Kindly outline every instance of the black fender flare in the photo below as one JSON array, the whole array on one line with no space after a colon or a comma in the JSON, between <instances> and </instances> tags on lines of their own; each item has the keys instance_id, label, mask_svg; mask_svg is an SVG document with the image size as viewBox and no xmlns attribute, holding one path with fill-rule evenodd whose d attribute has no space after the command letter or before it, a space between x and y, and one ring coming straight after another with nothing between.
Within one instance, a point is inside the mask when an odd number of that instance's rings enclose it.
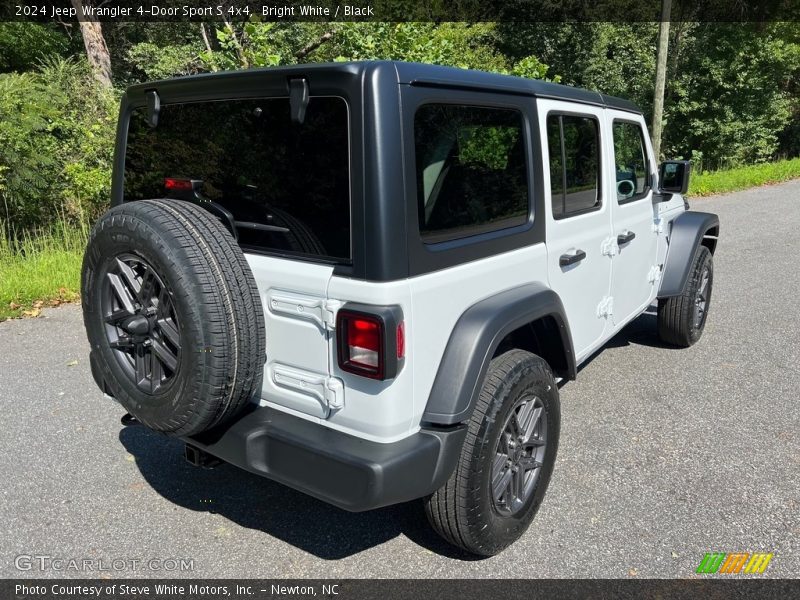
<instances>
[{"instance_id":1,"label":"black fender flare","mask_svg":"<svg viewBox=\"0 0 800 600\"><path fill-rule=\"evenodd\" d=\"M423 422L439 425L453 425L467 420L471 415L491 360L497 347L507 334L542 317L552 317L556 323L566 362L565 372L558 374L569 379L575 379L576 365L571 336L563 305L558 295L551 289L540 283L529 283L500 293L478 302L467 309L456 322L446 347L433 384L422 419Z\"/></svg>"},{"instance_id":2,"label":"black fender flare","mask_svg":"<svg viewBox=\"0 0 800 600\"><path fill-rule=\"evenodd\" d=\"M712 229L719 230L719 219L716 214L692 211L686 211L672 221L669 236L669 242L662 275L658 298L667 298L681 295L688 280L692 262L697 248L703 241L704 236ZM716 243L715 239L712 246L712 253Z\"/></svg>"}]
</instances>

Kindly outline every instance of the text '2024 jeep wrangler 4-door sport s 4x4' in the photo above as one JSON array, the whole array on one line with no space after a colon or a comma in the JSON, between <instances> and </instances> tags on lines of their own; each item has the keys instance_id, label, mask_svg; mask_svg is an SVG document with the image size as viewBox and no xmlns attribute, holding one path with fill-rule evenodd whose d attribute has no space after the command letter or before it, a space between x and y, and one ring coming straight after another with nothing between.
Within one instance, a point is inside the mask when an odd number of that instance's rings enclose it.
<instances>
[{"instance_id":1,"label":"text '2024 jeep wrangler 4-door sport s 4x4'","mask_svg":"<svg viewBox=\"0 0 800 600\"><path fill-rule=\"evenodd\" d=\"M185 440L187 458L200 466L220 459L355 512L424 497L431 525L451 543L483 556L498 553L524 533L542 501L554 465L561 423L557 381L575 378L577 366L657 300L659 333L665 342L687 347L700 338L709 308L718 222L716 215L688 211L683 199L689 175L688 162L664 162L657 173L642 113L631 102L556 84L472 71L395 61L300 66L196 76L133 86L122 100L113 177L113 207L95 224L84 260L82 297L93 375L101 389L147 427Z\"/></svg>"}]
</instances>

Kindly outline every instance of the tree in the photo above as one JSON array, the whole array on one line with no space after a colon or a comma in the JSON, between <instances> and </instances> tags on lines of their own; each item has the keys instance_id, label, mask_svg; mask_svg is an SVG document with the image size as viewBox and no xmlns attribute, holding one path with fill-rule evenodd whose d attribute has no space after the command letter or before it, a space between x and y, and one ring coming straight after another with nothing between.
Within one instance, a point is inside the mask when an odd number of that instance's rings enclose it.
<instances>
[{"instance_id":1,"label":"tree","mask_svg":"<svg viewBox=\"0 0 800 600\"><path fill-rule=\"evenodd\" d=\"M88 60L98 81L106 88L111 88L112 82L111 57L102 31L101 22L86 19L83 12L84 1L89 6L92 0L70 0L76 11Z\"/></svg>"},{"instance_id":2,"label":"tree","mask_svg":"<svg viewBox=\"0 0 800 600\"><path fill-rule=\"evenodd\" d=\"M662 122L665 90L669 36L671 0L662 0L662 10L659 31L653 104L652 139L654 154L656 161L660 161L660 153L662 133Z\"/></svg>"},{"instance_id":3,"label":"tree","mask_svg":"<svg viewBox=\"0 0 800 600\"><path fill-rule=\"evenodd\" d=\"M792 126L792 105L797 102L794 91L800 68L800 27L795 23L757 23L743 24L699 22L682 40L683 47L670 87L669 101L665 106L665 116L669 126L664 131L663 149L668 156L692 158L700 169L712 170L772 160L781 154L780 135Z\"/></svg>"},{"instance_id":4,"label":"tree","mask_svg":"<svg viewBox=\"0 0 800 600\"><path fill-rule=\"evenodd\" d=\"M41 59L54 55L64 55L69 52L70 40L62 27L55 23L5 22L0 21L0 73L12 71L22 72L34 69Z\"/></svg>"}]
</instances>

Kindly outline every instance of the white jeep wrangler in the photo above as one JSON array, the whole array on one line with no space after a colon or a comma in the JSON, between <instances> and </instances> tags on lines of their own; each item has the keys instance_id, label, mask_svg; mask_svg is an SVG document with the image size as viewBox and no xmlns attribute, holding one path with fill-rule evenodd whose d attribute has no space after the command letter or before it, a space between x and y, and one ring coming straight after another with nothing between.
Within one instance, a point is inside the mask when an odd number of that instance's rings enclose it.
<instances>
[{"instance_id":1,"label":"white jeep wrangler","mask_svg":"<svg viewBox=\"0 0 800 600\"><path fill-rule=\"evenodd\" d=\"M578 366L657 300L659 335L668 343L686 347L700 339L709 307L719 222L716 215L687 211L688 162L665 162L657 173L642 111L628 101L555 84L472 71L393 61L312 65L203 75L133 86L123 97L118 130L111 208L93 229L83 266L82 299L93 375L101 389L145 426L186 441L186 458L201 466L222 460L278 481L347 510L361 511L424 497L431 525L451 543L482 556L496 554L522 535L542 502L556 458L560 423L558 381L574 379Z\"/></svg>"}]
</instances>

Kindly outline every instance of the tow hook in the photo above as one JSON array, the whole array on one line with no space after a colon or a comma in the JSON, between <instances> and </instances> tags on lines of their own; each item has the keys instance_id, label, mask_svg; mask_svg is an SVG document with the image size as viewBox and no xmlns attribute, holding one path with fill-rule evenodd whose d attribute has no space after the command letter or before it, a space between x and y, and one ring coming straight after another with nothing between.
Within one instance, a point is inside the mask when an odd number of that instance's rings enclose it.
<instances>
[{"instance_id":1,"label":"tow hook","mask_svg":"<svg viewBox=\"0 0 800 600\"><path fill-rule=\"evenodd\" d=\"M186 461L195 466L210 469L219 466L223 461L199 448L186 443L184 454Z\"/></svg>"}]
</instances>

